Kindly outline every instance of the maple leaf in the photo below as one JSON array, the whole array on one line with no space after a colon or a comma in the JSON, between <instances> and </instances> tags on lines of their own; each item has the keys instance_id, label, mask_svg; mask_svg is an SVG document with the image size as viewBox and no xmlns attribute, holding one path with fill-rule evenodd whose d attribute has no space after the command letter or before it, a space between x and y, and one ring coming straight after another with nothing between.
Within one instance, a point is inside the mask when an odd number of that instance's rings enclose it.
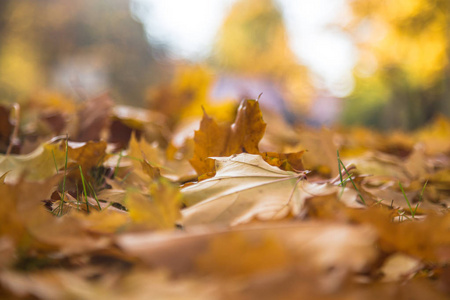
<instances>
[{"instance_id":1,"label":"maple leaf","mask_svg":"<svg viewBox=\"0 0 450 300\"><path fill-rule=\"evenodd\" d=\"M214 119L209 116L205 112L199 128L195 133L194 140L194 154L190 162L199 175L199 179L205 179L214 176L215 171L214 166L214 161L209 157L221 157L239 153L260 154L270 164L289 170L294 170L299 171L304 169L301 161L302 151L297 153L281 154L271 152L263 153L259 151L258 144L263 137L265 132L266 126L257 100L244 99L241 103L238 109L235 121L232 125L224 124L217 124Z\"/></svg>"},{"instance_id":2,"label":"maple leaf","mask_svg":"<svg viewBox=\"0 0 450 300\"><path fill-rule=\"evenodd\" d=\"M40 146L31 153L23 155L0 155L0 176L5 176L4 180L8 182L16 182L22 176L30 180L39 180L47 178L55 174L56 172L55 164L58 169L64 166L64 151L60 148L58 144L53 144L45 143Z\"/></svg>"},{"instance_id":3,"label":"maple leaf","mask_svg":"<svg viewBox=\"0 0 450 300\"><path fill-rule=\"evenodd\" d=\"M194 140L195 142L194 151L194 155L190 162L199 175L205 174L208 178L214 174L214 162L209 159L209 157L216 156L228 156L232 154L243 153L241 152L255 154L259 153L258 145L264 134L266 126L262 118L262 114L259 108L257 100L243 100L238 109L236 119L231 126L227 124L219 125L210 117L205 112L198 131L195 132Z\"/></svg>"},{"instance_id":4,"label":"maple leaf","mask_svg":"<svg viewBox=\"0 0 450 300\"><path fill-rule=\"evenodd\" d=\"M163 229L174 228L175 223L180 216L180 212L181 195L178 187L161 176L150 184L149 191L149 195L144 194L136 190L128 190L126 195L125 202L132 220L137 224L148 228L157 229Z\"/></svg>"},{"instance_id":5,"label":"maple leaf","mask_svg":"<svg viewBox=\"0 0 450 300\"><path fill-rule=\"evenodd\" d=\"M190 207L182 211L183 217L181 223L186 226L205 223L215 223L229 225L234 225L247 222L254 218L265 220L284 218L290 211L295 215L300 212L306 199L313 196L336 193L340 188L329 184L316 184L307 182L304 178L305 173L296 173L282 170L266 163L260 155L242 153L229 157L215 157L217 171L215 177L201 181L196 184L188 186L182 189L185 204ZM344 198L355 198L355 194L347 194Z\"/></svg>"},{"instance_id":6,"label":"maple leaf","mask_svg":"<svg viewBox=\"0 0 450 300\"><path fill-rule=\"evenodd\" d=\"M131 158L131 161L135 169L140 169L142 161L146 161L153 165L159 166L161 163L161 159L162 155L159 150L157 146L149 143L143 138L138 140L135 133L133 132L130 139L129 144L128 153L128 157Z\"/></svg>"},{"instance_id":7,"label":"maple leaf","mask_svg":"<svg viewBox=\"0 0 450 300\"><path fill-rule=\"evenodd\" d=\"M96 166L99 166L107 157L106 151L107 143L103 141L95 142L91 141L84 143L68 142L68 159L73 162L82 167L82 169L87 171ZM61 143L61 150L63 146Z\"/></svg>"}]
</instances>

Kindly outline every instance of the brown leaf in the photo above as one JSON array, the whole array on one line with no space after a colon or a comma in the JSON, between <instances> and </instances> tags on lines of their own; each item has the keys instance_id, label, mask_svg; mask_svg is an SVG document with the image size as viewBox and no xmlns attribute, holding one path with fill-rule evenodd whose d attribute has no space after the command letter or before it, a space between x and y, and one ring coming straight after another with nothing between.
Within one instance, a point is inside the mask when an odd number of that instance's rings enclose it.
<instances>
[{"instance_id":1,"label":"brown leaf","mask_svg":"<svg viewBox=\"0 0 450 300\"><path fill-rule=\"evenodd\" d=\"M260 153L258 145L265 133L266 123L264 122L258 101L246 99L242 101L238 109L235 121L232 125L222 124L218 124L204 112L203 118L200 124L200 129L195 132L194 140L195 142L194 151L194 155L190 162L201 179L211 178L215 174L214 161L209 157L222 157L240 153L259 154L270 164L280 167L285 170L303 170L303 166L301 160L302 152L285 154L271 153Z\"/></svg>"},{"instance_id":2,"label":"brown leaf","mask_svg":"<svg viewBox=\"0 0 450 300\"><path fill-rule=\"evenodd\" d=\"M113 106L113 102L107 94L102 95L91 99L84 103L83 107L78 111L78 117L79 121L78 128L75 134L70 137L74 140L80 142L95 141L99 141L102 136L102 132L107 129L108 124L109 124Z\"/></svg>"},{"instance_id":3,"label":"brown leaf","mask_svg":"<svg viewBox=\"0 0 450 300\"><path fill-rule=\"evenodd\" d=\"M157 179L161 176L159 168L151 166L148 162L144 160L144 161L141 162L141 165L144 172L153 180L153 179Z\"/></svg>"},{"instance_id":4,"label":"brown leaf","mask_svg":"<svg viewBox=\"0 0 450 300\"><path fill-rule=\"evenodd\" d=\"M286 153L266 152L261 154L264 160L271 165L276 166L286 171L293 171L298 172L304 170L303 161L303 157L304 151L300 151L298 152L290 153Z\"/></svg>"},{"instance_id":5,"label":"brown leaf","mask_svg":"<svg viewBox=\"0 0 450 300\"><path fill-rule=\"evenodd\" d=\"M72 161L81 166L83 171L87 172L94 167L99 165L107 158L106 151L107 143L103 141L95 142L91 141L84 143L77 143L69 142L68 147L68 158ZM65 147L65 143L62 143L60 148Z\"/></svg>"},{"instance_id":6,"label":"brown leaf","mask_svg":"<svg viewBox=\"0 0 450 300\"><path fill-rule=\"evenodd\" d=\"M448 263L448 257L441 257L441 253L444 253L450 249L450 236L447 231L450 226L450 214L440 215L429 214L423 221L403 222L397 223L392 222L394 211L378 207L371 207L366 210L348 210L347 213L350 219L359 223L369 224L375 228L380 238L380 246L384 251L389 252L399 251L413 256L433 262Z\"/></svg>"}]
</instances>

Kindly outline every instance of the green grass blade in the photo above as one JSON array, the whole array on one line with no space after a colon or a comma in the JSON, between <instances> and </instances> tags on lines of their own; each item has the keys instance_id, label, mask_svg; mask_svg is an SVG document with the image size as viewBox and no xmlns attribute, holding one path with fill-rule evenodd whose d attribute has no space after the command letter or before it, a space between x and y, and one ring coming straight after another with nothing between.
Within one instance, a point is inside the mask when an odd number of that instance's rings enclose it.
<instances>
[{"instance_id":1,"label":"green grass blade","mask_svg":"<svg viewBox=\"0 0 450 300\"><path fill-rule=\"evenodd\" d=\"M86 186L84 176L83 174L81 165L79 165L79 168L82 182L84 193L86 203L87 211L88 213L89 211L89 205L88 201L87 194Z\"/></svg>"},{"instance_id":2,"label":"green grass blade","mask_svg":"<svg viewBox=\"0 0 450 300\"><path fill-rule=\"evenodd\" d=\"M416 214L419 204L419 203L423 201L423 194L426 186L428 182L428 180L427 180L424 185L420 194L418 203L417 203L415 208L414 211L414 215Z\"/></svg>"},{"instance_id":3,"label":"green grass blade","mask_svg":"<svg viewBox=\"0 0 450 300\"><path fill-rule=\"evenodd\" d=\"M65 194L66 180L67 174L68 156L68 135L66 135L65 154L65 158L64 173L62 189L62 194L60 208L58 215L61 216L63 211L63 207L65 202Z\"/></svg>"},{"instance_id":4,"label":"green grass blade","mask_svg":"<svg viewBox=\"0 0 450 300\"><path fill-rule=\"evenodd\" d=\"M52 150L52 154L53 158L56 171L57 175L59 172L57 165L55 154L53 148Z\"/></svg>"},{"instance_id":5,"label":"green grass blade","mask_svg":"<svg viewBox=\"0 0 450 300\"><path fill-rule=\"evenodd\" d=\"M427 180L424 185L421 192L420 196L420 200L418 201L422 201L423 199L423 197L424 191L427 185L428 181L429 180Z\"/></svg>"},{"instance_id":6,"label":"green grass blade","mask_svg":"<svg viewBox=\"0 0 450 300\"><path fill-rule=\"evenodd\" d=\"M340 180L340 184L339 184L342 188L340 194L339 193L339 198L341 198L345 189L346 184L346 180L344 183L343 179L341 167L341 162L340 157L339 150L337 150L337 155L338 167Z\"/></svg>"},{"instance_id":7,"label":"green grass blade","mask_svg":"<svg viewBox=\"0 0 450 300\"><path fill-rule=\"evenodd\" d=\"M91 192L93 196L96 201L100 211L101 209L102 211L102 208L99 201L94 189L91 183L89 182L88 181L88 186L91 191Z\"/></svg>"},{"instance_id":8,"label":"green grass blade","mask_svg":"<svg viewBox=\"0 0 450 300\"><path fill-rule=\"evenodd\" d=\"M114 173L114 178L118 177L117 176L120 163L123 156L122 155L122 149L119 154L119 156L116 166Z\"/></svg>"},{"instance_id":9,"label":"green grass blade","mask_svg":"<svg viewBox=\"0 0 450 300\"><path fill-rule=\"evenodd\" d=\"M341 161L340 157L339 150L337 150L337 154L338 166L339 173L341 184L341 185L343 184L343 180L341 166L342 161Z\"/></svg>"},{"instance_id":10,"label":"green grass blade","mask_svg":"<svg viewBox=\"0 0 450 300\"><path fill-rule=\"evenodd\" d=\"M406 201L411 213L411 214L414 219L415 214L415 210L413 210L404 190L400 181L399 182L398 181L399 185L399 186L401 190Z\"/></svg>"},{"instance_id":11,"label":"green grass blade","mask_svg":"<svg viewBox=\"0 0 450 300\"><path fill-rule=\"evenodd\" d=\"M361 194L359 190L356 186L356 185L351 177L350 173L348 171L342 161L339 158L339 161L345 171L353 186L357 192L363 204L366 205L366 203Z\"/></svg>"}]
</instances>

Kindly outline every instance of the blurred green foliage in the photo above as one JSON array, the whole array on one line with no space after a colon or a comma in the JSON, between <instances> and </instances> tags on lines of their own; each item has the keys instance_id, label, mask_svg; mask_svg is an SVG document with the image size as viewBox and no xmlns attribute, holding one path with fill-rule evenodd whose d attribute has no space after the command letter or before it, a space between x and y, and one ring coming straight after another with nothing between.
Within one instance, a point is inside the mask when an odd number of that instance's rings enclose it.
<instances>
[{"instance_id":1,"label":"blurred green foliage","mask_svg":"<svg viewBox=\"0 0 450 300\"><path fill-rule=\"evenodd\" d=\"M386 129L397 128L410 130L418 127L429 121L439 113L450 115L450 2L446 0L403 0L391 1L369 0L350 0L350 5L353 16L344 27L354 38L359 49L359 60L355 70L355 89L344 104L343 123L365 125Z\"/></svg>"}]
</instances>

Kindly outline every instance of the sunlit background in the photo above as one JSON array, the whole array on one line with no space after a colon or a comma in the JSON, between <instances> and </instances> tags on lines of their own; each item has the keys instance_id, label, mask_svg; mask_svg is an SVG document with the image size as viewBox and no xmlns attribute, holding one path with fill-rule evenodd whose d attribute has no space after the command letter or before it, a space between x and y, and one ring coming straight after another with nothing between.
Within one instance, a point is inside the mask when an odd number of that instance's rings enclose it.
<instances>
[{"instance_id":1,"label":"sunlit background","mask_svg":"<svg viewBox=\"0 0 450 300\"><path fill-rule=\"evenodd\" d=\"M353 88L352 70L356 62L356 50L350 36L335 26L340 17L344 18L347 8L345 0L326 0L308 1L280 0L275 3L282 14L287 33L288 42L299 62L305 64L315 75L315 86L328 89L335 96L347 96ZM165 1L149 0L134 0L132 4L132 12L143 22L150 41L166 45L172 56L193 61L201 61L207 58L213 49L213 45L224 19L230 12L232 6L237 0L221 0L217 1L197 0L186 1L172 0Z\"/></svg>"},{"instance_id":2,"label":"sunlit background","mask_svg":"<svg viewBox=\"0 0 450 300\"><path fill-rule=\"evenodd\" d=\"M262 106L281 115L289 123L304 122L313 125L354 124L386 129L414 129L428 122L438 114L450 115L450 2L446 0L406 0L390 1L368 0L189 0L78 0L72 1L50 0L1 0L0 5L0 102L25 102L32 98L67 97L80 101L107 91L117 103L145 107L179 118L191 114L201 114L201 107L228 107L226 103L239 101L242 97L260 98Z\"/></svg>"}]
</instances>

